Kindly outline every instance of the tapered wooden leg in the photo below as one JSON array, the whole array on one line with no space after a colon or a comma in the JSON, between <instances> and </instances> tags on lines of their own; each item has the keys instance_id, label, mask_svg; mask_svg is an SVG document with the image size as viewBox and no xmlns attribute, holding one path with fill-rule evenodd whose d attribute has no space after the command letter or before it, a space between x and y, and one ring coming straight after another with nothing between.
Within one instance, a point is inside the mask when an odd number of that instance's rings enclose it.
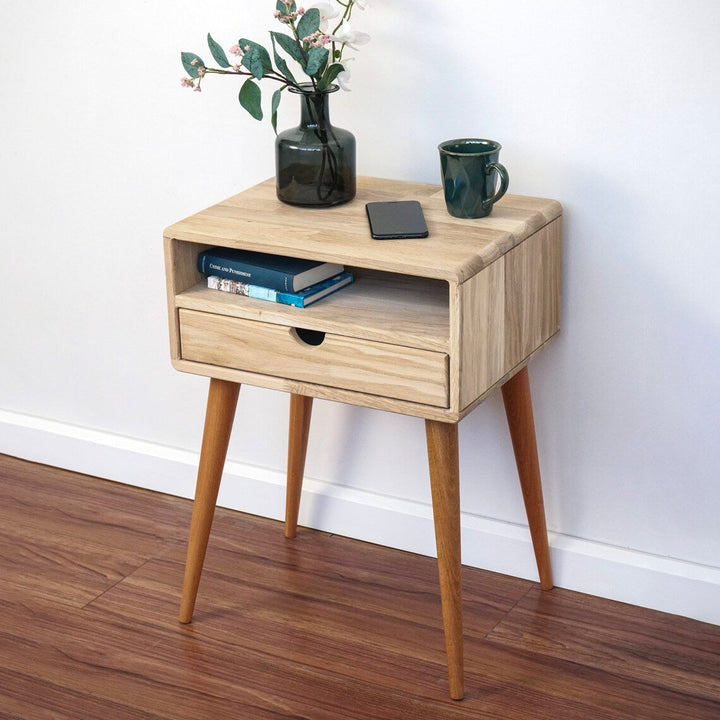
<instances>
[{"instance_id":1,"label":"tapered wooden leg","mask_svg":"<svg viewBox=\"0 0 720 720\"><path fill-rule=\"evenodd\" d=\"M290 401L287 477L285 528L285 537L292 538L296 535L300 503L313 401L313 397L291 394Z\"/></svg>"},{"instance_id":2,"label":"tapered wooden leg","mask_svg":"<svg viewBox=\"0 0 720 720\"><path fill-rule=\"evenodd\" d=\"M221 479L234 418L240 386L239 384L211 378L209 388L203 436L187 553L179 620L184 624L191 621L201 575Z\"/></svg>"},{"instance_id":3,"label":"tapered wooden leg","mask_svg":"<svg viewBox=\"0 0 720 720\"><path fill-rule=\"evenodd\" d=\"M458 442L458 424L426 420L426 432L436 540L443 621L447 658L450 697L458 700L463 698L464 691L462 598L459 475Z\"/></svg>"},{"instance_id":4,"label":"tapered wooden leg","mask_svg":"<svg viewBox=\"0 0 720 720\"><path fill-rule=\"evenodd\" d=\"M553 582L537 448L528 371L526 366L502 386L502 394L511 437L539 574L541 586L545 590L553 588Z\"/></svg>"}]
</instances>

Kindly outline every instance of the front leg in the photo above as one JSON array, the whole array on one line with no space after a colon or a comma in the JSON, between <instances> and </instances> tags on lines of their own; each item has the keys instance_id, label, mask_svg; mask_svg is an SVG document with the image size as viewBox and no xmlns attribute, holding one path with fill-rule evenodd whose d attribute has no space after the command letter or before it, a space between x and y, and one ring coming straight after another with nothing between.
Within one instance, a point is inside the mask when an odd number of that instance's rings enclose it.
<instances>
[{"instance_id":1,"label":"front leg","mask_svg":"<svg viewBox=\"0 0 720 720\"><path fill-rule=\"evenodd\" d=\"M203 436L187 553L179 619L183 624L191 621L203 566L231 432L240 388L239 384L214 378L210 380Z\"/></svg>"},{"instance_id":2,"label":"front leg","mask_svg":"<svg viewBox=\"0 0 720 720\"><path fill-rule=\"evenodd\" d=\"M454 699L462 699L464 694L463 645L461 555L458 430L457 424L426 420L426 430L438 563L442 611L447 660L450 697Z\"/></svg>"}]
</instances>

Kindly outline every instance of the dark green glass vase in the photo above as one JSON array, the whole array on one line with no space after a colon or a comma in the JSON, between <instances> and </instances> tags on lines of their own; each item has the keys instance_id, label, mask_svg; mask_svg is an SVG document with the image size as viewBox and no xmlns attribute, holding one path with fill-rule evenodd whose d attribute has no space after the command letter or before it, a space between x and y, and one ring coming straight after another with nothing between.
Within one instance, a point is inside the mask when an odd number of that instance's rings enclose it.
<instances>
[{"instance_id":1,"label":"dark green glass vase","mask_svg":"<svg viewBox=\"0 0 720 720\"><path fill-rule=\"evenodd\" d=\"M309 84L303 84L300 89L290 87L290 91L300 96L301 108L300 126L278 133L276 140L276 177L277 195L280 200L289 204L314 207L330 206L344 203L353 199L356 192L356 143L352 132L332 126L329 116L329 95L338 89L336 85L323 92L317 91Z\"/></svg>"}]
</instances>

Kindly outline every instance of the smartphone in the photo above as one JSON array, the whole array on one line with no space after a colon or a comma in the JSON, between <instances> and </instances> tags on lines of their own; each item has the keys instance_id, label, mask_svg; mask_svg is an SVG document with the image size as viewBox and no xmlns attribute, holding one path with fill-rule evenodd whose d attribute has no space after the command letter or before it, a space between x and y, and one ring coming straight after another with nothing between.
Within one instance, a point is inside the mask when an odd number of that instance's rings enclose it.
<instances>
[{"instance_id":1,"label":"smartphone","mask_svg":"<svg viewBox=\"0 0 720 720\"><path fill-rule=\"evenodd\" d=\"M424 238L428 236L428 231L420 202L412 200L413 201L383 201L366 203L366 210L370 226L371 236L376 239Z\"/></svg>"}]
</instances>

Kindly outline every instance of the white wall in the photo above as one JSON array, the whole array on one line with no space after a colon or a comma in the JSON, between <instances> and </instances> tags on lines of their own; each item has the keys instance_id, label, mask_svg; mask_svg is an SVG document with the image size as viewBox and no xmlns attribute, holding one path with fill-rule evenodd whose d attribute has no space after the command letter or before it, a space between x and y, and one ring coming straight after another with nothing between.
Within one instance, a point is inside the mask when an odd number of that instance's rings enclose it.
<instances>
[{"instance_id":1,"label":"white wall","mask_svg":"<svg viewBox=\"0 0 720 720\"><path fill-rule=\"evenodd\" d=\"M453 136L485 136L500 140L514 193L557 198L566 208L562 336L530 366L557 584L720 623L719 349L720 191L720 5L711 0L492 2L378 1L354 23L372 34L372 43L356 55L352 92L332 97L333 120L357 134L360 173L433 182L439 177L436 144ZM0 287L0 451L187 496L192 492L207 380L173 372L168 357L161 235L164 226L273 174L273 131L249 118L235 101L238 86L226 78L207 78L202 94L180 89L180 49L208 56L203 39L208 30L227 47L242 34L261 40L272 26L272 0L73 2L28 1L5 11L0 29L1 242ZM303 521L313 526L426 553L433 552L423 425L419 420L317 401L310 443ZM465 563L535 577L500 399L494 395L460 426ZM273 517L281 516L287 396L243 387L222 502ZM298 111L286 97L279 125L293 124Z\"/></svg>"}]
</instances>

